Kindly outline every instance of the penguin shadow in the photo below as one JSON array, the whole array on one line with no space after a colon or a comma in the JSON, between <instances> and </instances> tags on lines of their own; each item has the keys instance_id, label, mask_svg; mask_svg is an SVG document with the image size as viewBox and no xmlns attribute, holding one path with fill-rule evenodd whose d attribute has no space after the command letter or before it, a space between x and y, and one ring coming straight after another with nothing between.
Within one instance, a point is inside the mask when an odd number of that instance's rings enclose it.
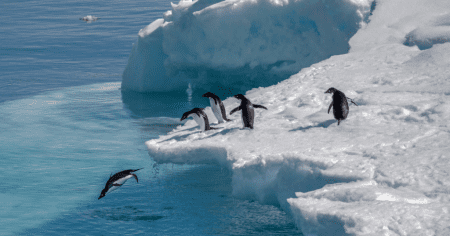
<instances>
[{"instance_id":1,"label":"penguin shadow","mask_svg":"<svg viewBox=\"0 0 450 236\"><path fill-rule=\"evenodd\" d=\"M107 220L116 221L149 221L149 222L158 220L166 217L162 215L156 215L150 214L133 206L122 206L122 207L106 209L100 209L94 210L91 214L91 218L102 218Z\"/></svg>"},{"instance_id":2,"label":"penguin shadow","mask_svg":"<svg viewBox=\"0 0 450 236\"><path fill-rule=\"evenodd\" d=\"M219 135L224 135L235 130L240 129L236 127L234 128L225 129L224 127L218 127L217 130L221 129L220 130L220 131L206 137L202 138L203 139L209 138ZM207 130L206 132L208 132Z\"/></svg>"},{"instance_id":3,"label":"penguin shadow","mask_svg":"<svg viewBox=\"0 0 450 236\"><path fill-rule=\"evenodd\" d=\"M197 131L195 132L191 132L187 134L182 135L178 135L174 136L173 137L166 140L164 141L169 141L174 140L178 142L178 141L182 141L187 139L187 137L193 134L200 133L203 131ZM185 131L187 130L182 130Z\"/></svg>"},{"instance_id":4,"label":"penguin shadow","mask_svg":"<svg viewBox=\"0 0 450 236\"><path fill-rule=\"evenodd\" d=\"M300 127L299 127L288 131L290 132L299 131L304 131L313 128L317 128L321 127L323 128L327 128L334 123L337 123L337 120L333 119L332 120L328 120L324 122L318 124L314 126Z\"/></svg>"}]
</instances>

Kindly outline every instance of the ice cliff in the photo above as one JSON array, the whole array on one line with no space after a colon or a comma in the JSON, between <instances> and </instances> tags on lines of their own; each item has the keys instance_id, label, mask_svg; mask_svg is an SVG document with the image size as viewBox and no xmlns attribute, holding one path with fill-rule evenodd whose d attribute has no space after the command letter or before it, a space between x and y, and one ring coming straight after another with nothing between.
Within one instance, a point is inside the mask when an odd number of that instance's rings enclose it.
<instances>
[{"instance_id":1,"label":"ice cliff","mask_svg":"<svg viewBox=\"0 0 450 236\"><path fill-rule=\"evenodd\" d=\"M189 0L182 0L177 4L172 4L172 10L165 13L163 19L158 19L140 31L138 40L134 45L126 68L123 74L122 89L143 92L185 90L190 82L194 88L216 92L224 89L238 91L244 91L255 87L273 85L306 67L323 60L333 55L346 53L349 49L348 41L365 22L370 11L371 0L309 0L305 1L281 0L228 0L224 1L204 0L193 1Z\"/></svg>"}]
</instances>

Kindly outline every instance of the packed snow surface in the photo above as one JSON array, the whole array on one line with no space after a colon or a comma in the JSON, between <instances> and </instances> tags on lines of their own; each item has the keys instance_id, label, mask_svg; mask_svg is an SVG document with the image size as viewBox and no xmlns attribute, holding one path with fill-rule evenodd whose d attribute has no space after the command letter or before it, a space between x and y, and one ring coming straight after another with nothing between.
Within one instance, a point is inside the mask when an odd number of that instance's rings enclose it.
<instances>
[{"instance_id":1,"label":"packed snow surface","mask_svg":"<svg viewBox=\"0 0 450 236\"><path fill-rule=\"evenodd\" d=\"M233 170L233 192L235 196L280 206L293 216L297 225L305 235L450 235L450 98L450 43L433 40L437 34L449 34L434 23L442 19L449 19L450 1L388 0L378 0L369 24L356 33L350 40L351 49L349 53L332 57L302 70L288 79L270 87L252 89L245 94L254 103L266 106L269 110L255 109L255 129L242 129L240 111L228 117L233 120L219 125L209 106L205 110L212 126L221 129L202 132L192 119L168 134L146 142L150 154L157 163L218 163ZM330 87L336 87L359 105L350 105L349 117L338 126L331 113L327 114L328 106L331 102L331 95L323 93ZM429 34L422 35L422 41L434 42L431 48L422 50L416 45L406 46L405 41L417 29L429 30ZM237 99L231 97L223 101L228 113L240 104ZM221 5L234 4L232 0ZM215 21L209 18L205 25Z\"/></svg>"},{"instance_id":2,"label":"packed snow surface","mask_svg":"<svg viewBox=\"0 0 450 236\"><path fill-rule=\"evenodd\" d=\"M155 21L140 31L138 40L134 45L126 68L123 74L122 89L142 92L178 90L187 88L189 83L195 88L205 89L215 92L224 88L238 90L249 89L253 87L273 85L304 68L334 55L348 52L349 46L348 41L364 23L370 13L371 0L328 0L324 1L310 0L303 1L295 0L228 0L224 1L210 0L182 0L177 4L172 4L172 9L164 14L164 18Z\"/></svg>"}]
</instances>

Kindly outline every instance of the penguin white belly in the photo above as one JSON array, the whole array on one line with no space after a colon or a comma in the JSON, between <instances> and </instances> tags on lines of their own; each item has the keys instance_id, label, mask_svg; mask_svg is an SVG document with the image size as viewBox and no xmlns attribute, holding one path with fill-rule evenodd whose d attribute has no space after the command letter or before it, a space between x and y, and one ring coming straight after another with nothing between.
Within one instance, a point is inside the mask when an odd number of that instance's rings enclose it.
<instances>
[{"instance_id":1,"label":"penguin white belly","mask_svg":"<svg viewBox=\"0 0 450 236\"><path fill-rule=\"evenodd\" d=\"M195 114L191 114L193 115L189 115L192 117L193 117L193 118L200 127L201 130L204 131L205 131L205 123L203 119L203 117L199 117L199 116Z\"/></svg>"},{"instance_id":2,"label":"penguin white belly","mask_svg":"<svg viewBox=\"0 0 450 236\"><path fill-rule=\"evenodd\" d=\"M129 175L125 177L118 180L113 183L113 184L117 184L122 185L129 179L133 177L133 175ZM113 191L119 188L120 187L122 186L111 186L113 187L109 188L108 193Z\"/></svg>"},{"instance_id":3,"label":"penguin white belly","mask_svg":"<svg viewBox=\"0 0 450 236\"><path fill-rule=\"evenodd\" d=\"M218 123L224 123L224 122L220 108L220 105L215 103L215 102L213 98L209 98L211 107L214 114L218 121Z\"/></svg>"}]
</instances>

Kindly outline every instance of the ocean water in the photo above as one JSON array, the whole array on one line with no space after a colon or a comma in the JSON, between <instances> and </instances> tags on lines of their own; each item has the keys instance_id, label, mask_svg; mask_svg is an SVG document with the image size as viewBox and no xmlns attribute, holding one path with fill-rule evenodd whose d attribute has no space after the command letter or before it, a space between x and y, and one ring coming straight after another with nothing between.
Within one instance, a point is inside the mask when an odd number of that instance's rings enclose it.
<instances>
[{"instance_id":1,"label":"ocean water","mask_svg":"<svg viewBox=\"0 0 450 236\"><path fill-rule=\"evenodd\" d=\"M120 92L121 74L126 65L129 53L140 29L162 15L170 6L170 1L1 1L0 6L0 103L0 203L0 235L252 235L259 234L282 235L301 235L288 215L276 207L233 197L230 171L214 165L157 165L147 153L144 142L167 132L180 123L181 114L189 109L207 106L209 101L196 94L182 93L139 94ZM139 182L130 179L125 185L100 200L97 199L111 173L133 168L145 168L137 172ZM101 17L98 21L89 24L78 19L87 15Z\"/></svg>"}]
</instances>

